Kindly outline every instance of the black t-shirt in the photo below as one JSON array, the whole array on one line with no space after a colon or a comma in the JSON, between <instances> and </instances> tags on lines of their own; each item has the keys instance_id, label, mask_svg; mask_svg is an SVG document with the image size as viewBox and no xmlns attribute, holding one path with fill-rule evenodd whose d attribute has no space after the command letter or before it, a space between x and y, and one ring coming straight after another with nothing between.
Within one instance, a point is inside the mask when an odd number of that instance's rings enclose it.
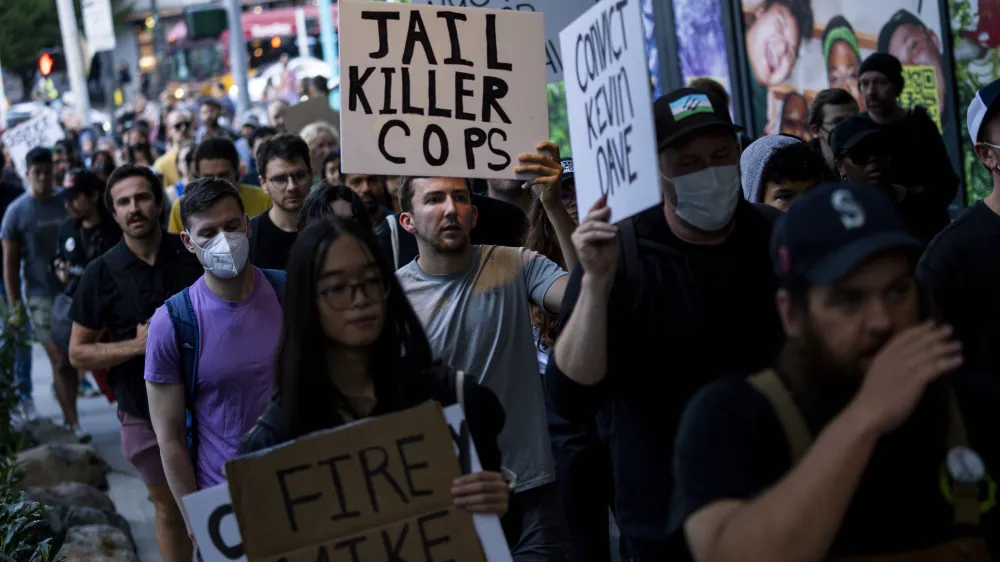
<instances>
[{"instance_id":1,"label":"black t-shirt","mask_svg":"<svg viewBox=\"0 0 1000 562\"><path fill-rule=\"evenodd\" d=\"M997 292L1000 280L1000 217L983 202L977 202L940 233L928 247L918 265L917 272L921 281L931 292L944 320L954 326L958 337L962 341L966 367L1000 377L1000 317L996 313L1000 308L1000 296Z\"/></svg>"},{"instance_id":2,"label":"black t-shirt","mask_svg":"<svg viewBox=\"0 0 1000 562\"><path fill-rule=\"evenodd\" d=\"M880 127L885 134L885 144L890 149L891 160L889 178L891 182L906 187L907 196L896 206L907 229L926 244L949 223L948 207L955 197L959 183L940 133L924 108L918 106L908 112L906 117L898 122Z\"/></svg>"},{"instance_id":3,"label":"black t-shirt","mask_svg":"<svg viewBox=\"0 0 1000 562\"><path fill-rule=\"evenodd\" d=\"M733 372L753 372L771 363L784 338L773 300L777 287L769 255L770 221L743 200L736 209L735 229L729 239L718 247L686 244L670 232L660 207L644 212L636 220L638 273L630 280L624 253L608 308L608 372L600 385L582 386L569 379L551 357L544 380L551 406L563 418L579 424L593 419L596 412L610 404L612 429L610 442L616 491L616 520L626 538L647 541L653 549L666 547L669 500L673 486L670 466L675 433L683 410L691 396L706 383ZM560 325L564 325L579 297L582 270L578 265L571 274L561 311Z\"/></svg>"},{"instance_id":4,"label":"black t-shirt","mask_svg":"<svg viewBox=\"0 0 1000 562\"><path fill-rule=\"evenodd\" d=\"M185 248L178 235L164 233L155 263L151 266L136 257L126 246L124 239L108 252L88 265L85 270L75 293L70 314L72 321L95 331L107 326L113 343L135 338L137 324L149 320L157 308L164 304L166 299L194 283L205 272L196 257ZM121 411L148 419L149 413L144 377L144 355L131 359L111 369L111 378Z\"/></svg>"},{"instance_id":5,"label":"black t-shirt","mask_svg":"<svg viewBox=\"0 0 1000 562\"><path fill-rule=\"evenodd\" d=\"M949 419L947 405L941 394L927 394L908 422L897 431L880 439L858 486L829 554L837 556L856 556L889 554L930 547L955 538L953 507L942 493L942 476L948 474L945 465ZM676 487L670 528L674 538L681 538L684 521L700 509L715 502L728 499L751 500L782 479L791 468L789 444L771 403L743 377L718 380L697 393L686 410L677 436L674 461ZM980 499L989 500L991 484L1000 474L1000 446L996 439L996 428L1000 426L1000 415L996 406L1000 398L996 381L985 377L964 374L950 376L965 422L971 447L983 458L989 476ZM1000 508L995 507L995 489L989 510L981 516L981 531L996 558L1000 553ZM821 428L812 427L815 436Z\"/></svg>"},{"instance_id":6,"label":"black t-shirt","mask_svg":"<svg viewBox=\"0 0 1000 562\"><path fill-rule=\"evenodd\" d=\"M523 245L523 238L528 226L527 215L515 205L486 196L473 193L470 200L478 211L477 223L470 233L471 245L492 245L516 247ZM392 244L392 232L385 221L393 220L397 222L399 256L397 268L408 264L418 256L418 248L415 236L404 230L398 223L399 218L398 214L390 214L376 227L375 232L382 251L389 258L393 257Z\"/></svg>"},{"instance_id":7,"label":"black t-shirt","mask_svg":"<svg viewBox=\"0 0 1000 562\"><path fill-rule=\"evenodd\" d=\"M97 226L88 228L77 226L77 221L68 218L59 228L58 233L59 244L58 249L58 257L68 263L70 267L70 280L67 284L65 292L69 295L73 295L84 269L92 260L108 251L118 243L122 235L120 228L113 220L102 220Z\"/></svg>"},{"instance_id":8,"label":"black t-shirt","mask_svg":"<svg viewBox=\"0 0 1000 562\"><path fill-rule=\"evenodd\" d=\"M292 247L297 239L297 232L286 232L277 227L269 217L268 210L251 219L252 236L250 240L250 260L252 264L261 269L267 269L284 270Z\"/></svg>"}]
</instances>

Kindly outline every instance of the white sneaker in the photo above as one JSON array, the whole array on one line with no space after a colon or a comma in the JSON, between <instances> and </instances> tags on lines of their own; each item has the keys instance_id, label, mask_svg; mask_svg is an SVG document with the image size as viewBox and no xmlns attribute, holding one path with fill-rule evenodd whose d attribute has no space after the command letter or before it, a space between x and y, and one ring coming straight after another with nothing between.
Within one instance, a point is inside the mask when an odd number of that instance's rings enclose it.
<instances>
[{"instance_id":1,"label":"white sneaker","mask_svg":"<svg viewBox=\"0 0 1000 562\"><path fill-rule=\"evenodd\" d=\"M79 443L89 443L93 437L85 431L78 425L76 426L68 426L73 432Z\"/></svg>"},{"instance_id":2,"label":"white sneaker","mask_svg":"<svg viewBox=\"0 0 1000 562\"><path fill-rule=\"evenodd\" d=\"M29 398L30 399L23 399L19 406L20 415L28 422L36 422L40 417L35 407L33 400Z\"/></svg>"}]
</instances>

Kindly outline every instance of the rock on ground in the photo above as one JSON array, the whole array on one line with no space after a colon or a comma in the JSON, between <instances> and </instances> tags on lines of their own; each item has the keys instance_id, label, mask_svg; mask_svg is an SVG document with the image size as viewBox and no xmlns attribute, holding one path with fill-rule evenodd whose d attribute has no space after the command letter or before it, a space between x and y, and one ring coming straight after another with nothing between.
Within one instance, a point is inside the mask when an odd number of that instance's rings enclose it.
<instances>
[{"instance_id":1,"label":"rock on ground","mask_svg":"<svg viewBox=\"0 0 1000 562\"><path fill-rule=\"evenodd\" d=\"M23 488L42 488L54 486L64 482L78 482L91 485L100 489L108 489L107 474L110 470L109 466L99 455L96 449L91 445L60 443L49 443L22 451L18 456L18 462L23 472L23 476L18 485Z\"/></svg>"},{"instance_id":2,"label":"rock on ground","mask_svg":"<svg viewBox=\"0 0 1000 562\"><path fill-rule=\"evenodd\" d=\"M128 537L119 529L106 525L87 525L70 528L58 556L65 556L66 562L139 562L139 558L134 551Z\"/></svg>"},{"instance_id":3,"label":"rock on ground","mask_svg":"<svg viewBox=\"0 0 1000 562\"><path fill-rule=\"evenodd\" d=\"M77 482L65 482L49 488L30 488L25 490L26 499L48 505L68 508L73 507L87 507L108 512L115 512L115 508L111 499L102 491L92 486Z\"/></svg>"}]
</instances>

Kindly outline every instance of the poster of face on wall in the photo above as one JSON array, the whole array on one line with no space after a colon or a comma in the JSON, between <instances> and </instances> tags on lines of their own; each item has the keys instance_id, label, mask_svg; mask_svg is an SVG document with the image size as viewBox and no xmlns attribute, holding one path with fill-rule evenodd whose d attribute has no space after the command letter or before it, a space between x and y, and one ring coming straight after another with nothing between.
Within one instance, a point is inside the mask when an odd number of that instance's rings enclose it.
<instances>
[{"instance_id":1,"label":"poster of face on wall","mask_svg":"<svg viewBox=\"0 0 1000 562\"><path fill-rule=\"evenodd\" d=\"M964 117L976 91L1000 77L1000 0L950 0L950 11L952 20L954 73L960 118ZM969 202L985 198L993 189L991 173L983 166L973 147L974 139L969 138L967 127L959 126L962 137L962 168Z\"/></svg>"},{"instance_id":2,"label":"poster of face on wall","mask_svg":"<svg viewBox=\"0 0 1000 562\"><path fill-rule=\"evenodd\" d=\"M906 84L899 100L903 107L923 106L941 130L954 127L945 71L940 15L938 2L927 0L741 0L755 124L758 134L788 133L810 140L813 135L808 122L809 107L817 93L827 88L841 88L851 93L863 111L867 102L859 87L860 63L873 52L887 52L897 57L903 65Z\"/></svg>"}]
</instances>

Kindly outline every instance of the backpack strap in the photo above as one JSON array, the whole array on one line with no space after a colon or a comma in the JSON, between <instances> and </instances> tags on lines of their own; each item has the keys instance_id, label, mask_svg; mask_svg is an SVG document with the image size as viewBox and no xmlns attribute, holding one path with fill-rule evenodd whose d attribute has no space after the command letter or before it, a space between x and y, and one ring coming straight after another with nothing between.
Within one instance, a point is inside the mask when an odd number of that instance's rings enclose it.
<instances>
[{"instance_id":1,"label":"backpack strap","mask_svg":"<svg viewBox=\"0 0 1000 562\"><path fill-rule=\"evenodd\" d=\"M791 394L773 369L766 369L750 377L747 381L768 399L785 433L789 446L791 460L794 467L805 455L812 443L813 438L803 417Z\"/></svg>"},{"instance_id":2,"label":"backpack strap","mask_svg":"<svg viewBox=\"0 0 1000 562\"><path fill-rule=\"evenodd\" d=\"M954 515L954 525L959 528L978 528L980 523L980 515L981 491L980 482L965 482L953 477L951 481L951 491ZM949 425L948 440L947 444L949 457L946 464L951 464L951 455L963 449L971 451L965 423L954 389L949 387L948 391Z\"/></svg>"},{"instance_id":3,"label":"backpack strap","mask_svg":"<svg viewBox=\"0 0 1000 562\"><path fill-rule=\"evenodd\" d=\"M639 285L639 277L640 277L638 252L639 246L635 225L633 220L630 218L621 222L619 225L622 247L622 254L624 258L626 279L631 287L636 287Z\"/></svg>"},{"instance_id":4,"label":"backpack strap","mask_svg":"<svg viewBox=\"0 0 1000 562\"><path fill-rule=\"evenodd\" d=\"M398 228L399 230L398 217L393 214L389 214L386 220L388 225L393 256L393 269L399 269L399 235Z\"/></svg>"},{"instance_id":5,"label":"backpack strap","mask_svg":"<svg viewBox=\"0 0 1000 562\"><path fill-rule=\"evenodd\" d=\"M287 276L285 271L270 269L261 269L261 271L272 287L278 299L279 303L283 306L283 301L285 292L285 288Z\"/></svg>"},{"instance_id":6,"label":"backpack strap","mask_svg":"<svg viewBox=\"0 0 1000 562\"><path fill-rule=\"evenodd\" d=\"M200 336L196 317L190 296L189 288L185 289L169 298L165 304L175 332L175 337L181 357L181 363L184 380L187 440L192 462L196 466L198 443L195 418L193 412L197 387L197 365L200 354Z\"/></svg>"},{"instance_id":7,"label":"backpack strap","mask_svg":"<svg viewBox=\"0 0 1000 562\"><path fill-rule=\"evenodd\" d=\"M457 369L455 372L455 383L456 403L460 405L464 413L465 409L466 409L464 396L465 394L465 372Z\"/></svg>"}]
</instances>

